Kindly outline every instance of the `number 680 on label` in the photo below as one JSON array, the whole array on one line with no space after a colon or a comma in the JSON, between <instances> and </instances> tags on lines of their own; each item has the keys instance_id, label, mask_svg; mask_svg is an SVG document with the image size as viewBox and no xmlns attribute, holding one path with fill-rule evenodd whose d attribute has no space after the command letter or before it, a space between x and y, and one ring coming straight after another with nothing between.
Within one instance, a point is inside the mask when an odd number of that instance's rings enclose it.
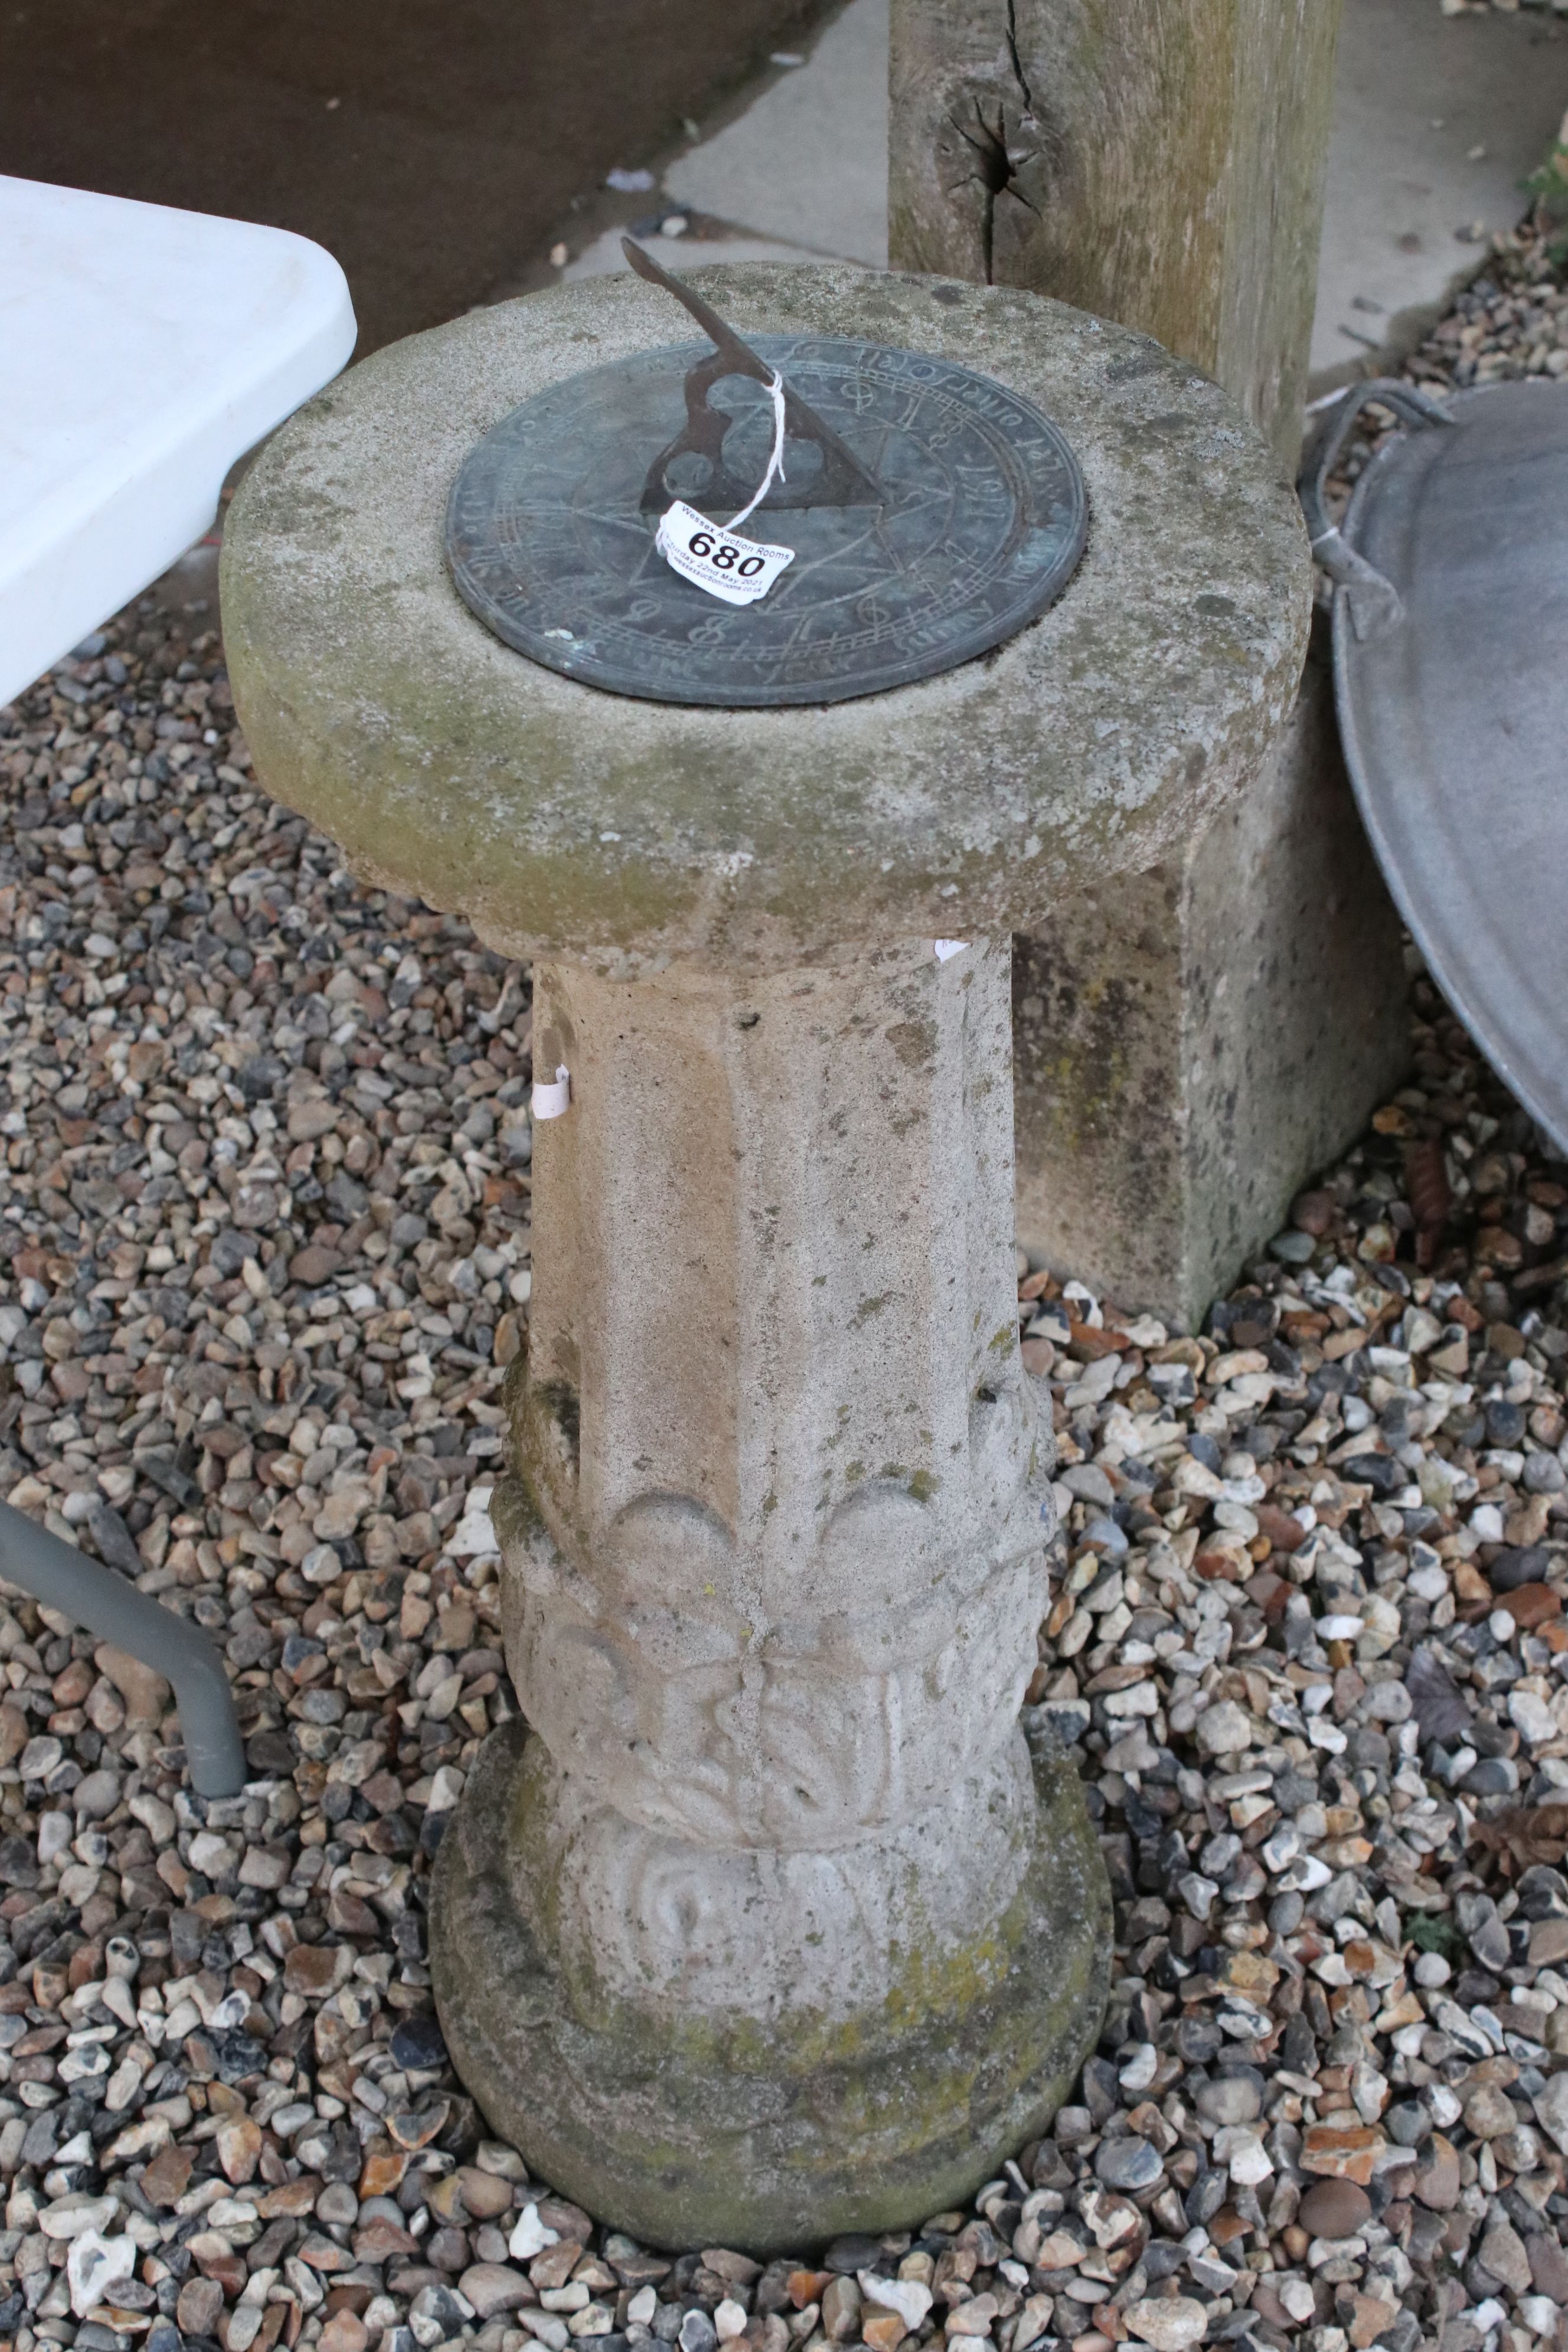
<instances>
[{"instance_id":1,"label":"number 680 on label","mask_svg":"<svg viewBox=\"0 0 1568 2352\"><path fill-rule=\"evenodd\" d=\"M661 519L657 538L658 548L673 570L709 593L731 604L747 604L763 596L780 573L794 560L794 549L766 544L722 530L684 501L675 501Z\"/></svg>"}]
</instances>

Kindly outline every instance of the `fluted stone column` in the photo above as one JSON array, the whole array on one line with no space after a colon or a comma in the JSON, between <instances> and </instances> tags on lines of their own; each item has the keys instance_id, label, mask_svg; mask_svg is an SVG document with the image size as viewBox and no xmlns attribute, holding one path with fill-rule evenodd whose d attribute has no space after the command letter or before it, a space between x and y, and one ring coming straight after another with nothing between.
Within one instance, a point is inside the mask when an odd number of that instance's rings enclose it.
<instances>
[{"instance_id":1,"label":"fluted stone column","mask_svg":"<svg viewBox=\"0 0 1568 2352\"><path fill-rule=\"evenodd\" d=\"M1003 939L940 964L923 940L750 982L692 972L619 983L559 962L536 969L535 1049L572 1068L573 1114L536 1132L536 1288L516 1426L520 1479L504 1492L508 1658L534 1739L496 1745L449 1842L436 1916L443 2015L468 2081L531 2086L503 2116L551 2176L584 2184L603 2164L640 2179L637 2226L677 2243L700 2225L751 2245L855 2221L889 2221L972 2185L976 2085L1006 2143L1027 2134L1047 2084L1061 2095L1104 1998L1104 1881L1076 1791L1031 1759L1017 1719L1044 1600L1051 1445L1018 1360L1013 1293L1009 946ZM707 2214L692 2200L709 2147L743 2138L748 2154ZM545 2124L532 2084L573 2084Z\"/></svg>"},{"instance_id":2,"label":"fluted stone column","mask_svg":"<svg viewBox=\"0 0 1568 2352\"><path fill-rule=\"evenodd\" d=\"M524 1717L485 1746L442 1849L432 1900L432 1958L443 2026L464 2080L535 2169L607 2219L658 2243L766 2248L915 2221L965 2194L1050 2117L1097 2028L1108 1984L1107 1888L1075 1777L1020 1724L1051 1530L1049 1427L1020 1364L1014 1292L1009 932L1082 882L1163 855L1256 768L1287 707L1305 635L1307 562L1299 518L1264 449L1213 388L1145 341L1034 299L827 268L704 271L700 281L742 331L837 331L962 357L1039 400L1075 443L1092 502L1089 551L1060 604L995 654L914 687L825 709L721 712L615 698L535 667L487 635L446 580L439 527L450 480L473 440L541 384L680 336L662 299L628 278L586 284L494 310L376 355L293 422L253 469L229 523L223 591L230 669L260 776L336 835L357 869L468 914L487 940L534 959L536 1062L570 1071L570 1108L536 1129L531 1328L510 1389L510 1471L499 1489L508 1659Z\"/></svg>"}]
</instances>

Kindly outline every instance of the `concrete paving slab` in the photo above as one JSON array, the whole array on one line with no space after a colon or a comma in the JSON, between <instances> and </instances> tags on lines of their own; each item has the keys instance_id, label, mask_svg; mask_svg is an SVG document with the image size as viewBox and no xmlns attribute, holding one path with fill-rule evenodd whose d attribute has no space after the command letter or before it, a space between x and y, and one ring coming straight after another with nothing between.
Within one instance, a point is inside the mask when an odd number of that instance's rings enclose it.
<instances>
[{"instance_id":1,"label":"concrete paving slab","mask_svg":"<svg viewBox=\"0 0 1568 2352\"><path fill-rule=\"evenodd\" d=\"M805 65L769 87L745 113L680 159L665 175L666 194L722 221L815 252L880 267L887 266L888 0L852 0L816 41Z\"/></svg>"},{"instance_id":2,"label":"concrete paving slab","mask_svg":"<svg viewBox=\"0 0 1568 2352\"><path fill-rule=\"evenodd\" d=\"M1338 58L1317 308L1310 355L1312 394L1393 366L1411 352L1485 258L1484 234L1513 226L1526 207L1520 182L1542 161L1568 102L1568 20L1537 8L1442 14L1436 0L1347 0Z\"/></svg>"},{"instance_id":3,"label":"concrete paving slab","mask_svg":"<svg viewBox=\"0 0 1568 2352\"><path fill-rule=\"evenodd\" d=\"M1436 0L1347 0L1339 58L1311 369L1313 393L1394 364L1413 348L1485 257L1485 233L1512 226L1525 207L1520 183L1542 160L1568 104L1568 17L1539 6L1443 15ZM694 261L837 256L886 265L887 0L852 0L818 39L804 68L768 87L744 113L680 159L664 177L667 196L737 227L735 243L652 240L653 248L677 269ZM565 274L587 277L622 267L617 231L595 241Z\"/></svg>"},{"instance_id":4,"label":"concrete paving slab","mask_svg":"<svg viewBox=\"0 0 1568 2352\"><path fill-rule=\"evenodd\" d=\"M796 245L769 239L745 236L709 237L652 235L640 236L637 242L660 264L679 275L706 265L765 261L816 262L823 256ZM568 280L603 277L627 268L621 247L622 229L611 228L597 237L560 275Z\"/></svg>"}]
</instances>

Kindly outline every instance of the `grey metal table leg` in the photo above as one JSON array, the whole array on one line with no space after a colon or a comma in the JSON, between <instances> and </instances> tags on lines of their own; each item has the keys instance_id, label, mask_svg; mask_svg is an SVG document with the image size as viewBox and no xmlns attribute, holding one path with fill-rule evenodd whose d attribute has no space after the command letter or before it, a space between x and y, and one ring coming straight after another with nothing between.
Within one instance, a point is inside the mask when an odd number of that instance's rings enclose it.
<instances>
[{"instance_id":1,"label":"grey metal table leg","mask_svg":"<svg viewBox=\"0 0 1568 2352\"><path fill-rule=\"evenodd\" d=\"M162 1673L174 1688L193 1785L205 1797L237 1794L248 1774L226 1672L216 1645L199 1629L10 1506L0 1504L0 1576Z\"/></svg>"}]
</instances>

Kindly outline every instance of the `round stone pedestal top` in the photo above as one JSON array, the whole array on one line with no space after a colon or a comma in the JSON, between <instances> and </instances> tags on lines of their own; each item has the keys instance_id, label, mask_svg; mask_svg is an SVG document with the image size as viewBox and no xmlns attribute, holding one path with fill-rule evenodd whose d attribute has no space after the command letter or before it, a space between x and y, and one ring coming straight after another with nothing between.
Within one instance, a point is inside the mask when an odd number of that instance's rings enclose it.
<instances>
[{"instance_id":1,"label":"round stone pedestal top","mask_svg":"<svg viewBox=\"0 0 1568 2352\"><path fill-rule=\"evenodd\" d=\"M1253 770L1295 692L1310 614L1310 562L1296 498L1264 443L1214 385L1148 339L1025 292L823 265L710 268L691 279L739 331L849 335L959 360L1033 400L1066 432L1089 486L1089 544L1061 600L995 652L918 683L827 707L720 709L638 701L572 681L502 645L460 601L445 565L444 524L452 481L475 443L519 403L557 381L659 345L690 342L690 328L668 296L628 275L575 284L478 312L378 352L300 411L252 467L228 519L221 579L226 644L240 715L264 784L332 835L364 877L469 917L488 941L510 952L586 960L628 972L679 959L758 971L817 960L853 941L919 935L966 938L1030 927L1078 880L1152 865Z\"/></svg>"}]
</instances>

